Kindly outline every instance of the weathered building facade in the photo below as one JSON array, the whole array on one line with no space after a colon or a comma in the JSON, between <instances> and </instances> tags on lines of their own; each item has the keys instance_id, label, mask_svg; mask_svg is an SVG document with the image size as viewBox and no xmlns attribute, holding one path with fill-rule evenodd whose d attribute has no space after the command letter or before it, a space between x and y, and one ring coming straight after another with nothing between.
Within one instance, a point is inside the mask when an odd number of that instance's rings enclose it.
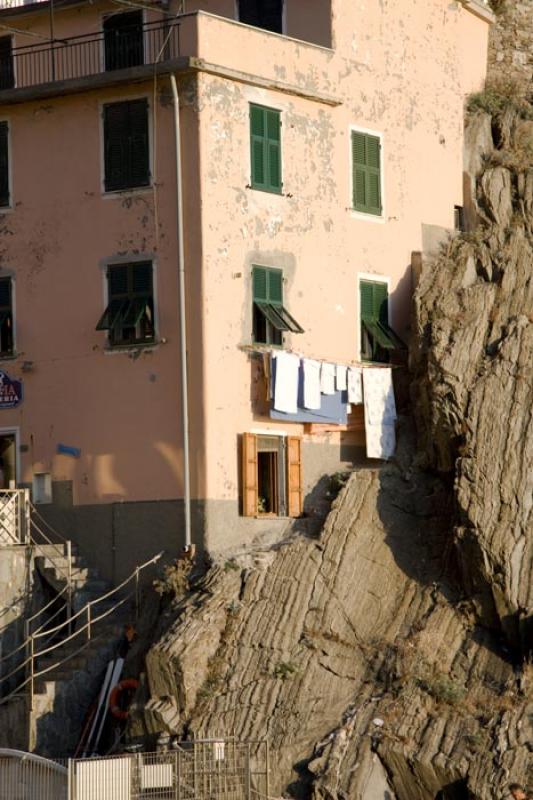
<instances>
[{"instance_id":1,"label":"weathered building facade","mask_svg":"<svg viewBox=\"0 0 533 800\"><path fill-rule=\"evenodd\" d=\"M282 532L303 503L321 477L361 458L365 437L356 412L347 425L314 425L294 419L273 419L264 384L262 351L280 348L336 364L353 365L380 359L376 347L388 348L387 325L406 339L411 291L411 252L423 249L422 225L453 230L455 208L462 205L463 102L466 95L483 87L491 13L479 0L406 0L400 4L329 0L152 2L56 2L52 17L47 1L1 11L0 166L2 172L0 258L1 369L6 390L0 432L5 482L30 485L45 514L116 577L160 547L175 553L182 547L183 476L180 367L178 210L174 104L170 76L176 76L180 99L184 256L189 384L191 480L194 537L214 554L245 544L263 532ZM372 342L372 318L363 325L365 291L379 295L385 339ZM266 505L257 485L268 483Z\"/></svg>"}]
</instances>

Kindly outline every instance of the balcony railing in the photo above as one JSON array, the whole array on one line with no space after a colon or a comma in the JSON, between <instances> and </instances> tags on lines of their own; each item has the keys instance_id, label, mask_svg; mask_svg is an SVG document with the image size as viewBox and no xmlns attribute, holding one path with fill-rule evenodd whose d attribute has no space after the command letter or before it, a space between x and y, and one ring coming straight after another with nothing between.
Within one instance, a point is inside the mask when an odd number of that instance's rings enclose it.
<instances>
[{"instance_id":1,"label":"balcony railing","mask_svg":"<svg viewBox=\"0 0 533 800\"><path fill-rule=\"evenodd\" d=\"M179 23L171 21L164 23L159 21L144 24L112 36L105 32L59 39L41 44L18 47L9 52L0 52L0 90L28 87L55 82L86 77L144 65L151 65L176 58L180 54L179 37Z\"/></svg>"}]
</instances>

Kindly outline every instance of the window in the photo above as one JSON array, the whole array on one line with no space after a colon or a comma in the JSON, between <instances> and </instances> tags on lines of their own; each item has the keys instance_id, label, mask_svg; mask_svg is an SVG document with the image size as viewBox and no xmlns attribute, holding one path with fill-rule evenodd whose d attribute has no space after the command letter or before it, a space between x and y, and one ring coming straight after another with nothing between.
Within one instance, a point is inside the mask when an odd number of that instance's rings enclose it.
<instances>
[{"instance_id":1,"label":"window","mask_svg":"<svg viewBox=\"0 0 533 800\"><path fill-rule=\"evenodd\" d=\"M282 189L281 168L281 125L280 112L266 107L250 104L251 182L252 188L280 194Z\"/></svg>"},{"instance_id":2,"label":"window","mask_svg":"<svg viewBox=\"0 0 533 800\"><path fill-rule=\"evenodd\" d=\"M15 84L12 45L12 36L0 36L0 90L9 89L13 88Z\"/></svg>"},{"instance_id":3,"label":"window","mask_svg":"<svg viewBox=\"0 0 533 800\"><path fill-rule=\"evenodd\" d=\"M239 20L246 24L262 28L277 33L283 33L283 0L239 0Z\"/></svg>"},{"instance_id":4,"label":"window","mask_svg":"<svg viewBox=\"0 0 533 800\"><path fill-rule=\"evenodd\" d=\"M32 484L32 498L35 505L40 504L48 504L52 503L52 482L50 473L34 473Z\"/></svg>"},{"instance_id":5,"label":"window","mask_svg":"<svg viewBox=\"0 0 533 800\"><path fill-rule=\"evenodd\" d=\"M258 517L266 515L297 517L301 515L303 507L301 448L301 440L297 437L285 437L273 435L260 435L245 433L242 438L242 454L243 516Z\"/></svg>"},{"instance_id":6,"label":"window","mask_svg":"<svg viewBox=\"0 0 533 800\"><path fill-rule=\"evenodd\" d=\"M284 332L303 333L303 329L283 306L283 275L282 270L262 267L254 267L252 275L253 287L253 339L256 343L282 345L282 336Z\"/></svg>"},{"instance_id":7,"label":"window","mask_svg":"<svg viewBox=\"0 0 533 800\"><path fill-rule=\"evenodd\" d=\"M14 350L13 323L12 290L12 283L11 278L0 278L0 356L5 356L12 355Z\"/></svg>"},{"instance_id":8,"label":"window","mask_svg":"<svg viewBox=\"0 0 533 800\"><path fill-rule=\"evenodd\" d=\"M381 145L379 137L352 130L352 158L353 180L353 208L358 211L379 216L382 212L381 193Z\"/></svg>"},{"instance_id":9,"label":"window","mask_svg":"<svg viewBox=\"0 0 533 800\"><path fill-rule=\"evenodd\" d=\"M129 12L116 14L105 19L103 26L104 35L105 67L106 71L121 69L144 64L143 21L142 11Z\"/></svg>"},{"instance_id":10,"label":"window","mask_svg":"<svg viewBox=\"0 0 533 800\"><path fill-rule=\"evenodd\" d=\"M155 342L154 306L153 297L153 271L151 262L138 262L133 264L117 265L110 265L107 270L108 302L106 309L97 324L96 330L104 330L108 332L110 346L139 345Z\"/></svg>"},{"instance_id":11,"label":"window","mask_svg":"<svg viewBox=\"0 0 533 800\"><path fill-rule=\"evenodd\" d=\"M9 127L7 121L0 121L0 207L10 207L9 155Z\"/></svg>"},{"instance_id":12,"label":"window","mask_svg":"<svg viewBox=\"0 0 533 800\"><path fill-rule=\"evenodd\" d=\"M405 350L405 345L389 326L388 319L388 289L387 284L373 281L360 281L361 349L361 356L363 360L379 362L388 362L390 352L396 350Z\"/></svg>"},{"instance_id":13,"label":"window","mask_svg":"<svg viewBox=\"0 0 533 800\"><path fill-rule=\"evenodd\" d=\"M104 106L104 140L105 186L107 192L143 187L150 185L148 118L148 101L143 99L108 104Z\"/></svg>"},{"instance_id":14,"label":"window","mask_svg":"<svg viewBox=\"0 0 533 800\"><path fill-rule=\"evenodd\" d=\"M463 206L454 205L454 226L455 230L463 232L465 231L465 219L464 210Z\"/></svg>"}]
</instances>

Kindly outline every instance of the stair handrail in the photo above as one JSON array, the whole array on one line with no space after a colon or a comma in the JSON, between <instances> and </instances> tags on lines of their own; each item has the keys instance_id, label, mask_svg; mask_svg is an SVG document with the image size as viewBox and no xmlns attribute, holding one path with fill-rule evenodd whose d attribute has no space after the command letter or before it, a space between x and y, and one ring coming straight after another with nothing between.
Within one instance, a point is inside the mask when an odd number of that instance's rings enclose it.
<instances>
[{"instance_id":1,"label":"stair handrail","mask_svg":"<svg viewBox=\"0 0 533 800\"><path fill-rule=\"evenodd\" d=\"M87 641L91 641L91 628L103 619L111 615L126 602L134 596L138 603L138 583L140 573L148 567L158 562L163 555L164 550L139 566L119 585L101 596L87 603L69 619L54 628L29 635L23 643L4 657L6 659L23 649L30 653L22 663L6 675L0 677L0 686L11 677L23 668L29 666L29 676L7 695L0 699L0 706L6 702L28 685L30 685L30 701L33 706L34 686L35 679L52 670L74 657L74 654L69 654L67 658L53 664L40 672L35 672L35 665L36 659L51 652L87 632ZM70 633L67 637L49 647L37 652L35 648L35 642L45 636L49 636L72 624L74 620L82 616L82 614L87 614L87 622L79 629ZM129 594L119 600L111 607L98 616L92 618L91 613L92 607L116 594L133 580L135 580L135 587Z\"/></svg>"},{"instance_id":2,"label":"stair handrail","mask_svg":"<svg viewBox=\"0 0 533 800\"><path fill-rule=\"evenodd\" d=\"M66 592L68 587L66 585L59 593L33 615L25 620L25 628L26 628L24 640L20 645L8 653L0 657L0 664L16 655L21 650L25 648L27 640L30 634L28 627L29 623L46 611L54 602ZM34 633L38 632L45 625L59 613L64 610L64 606L55 613L55 614L41 625Z\"/></svg>"}]
</instances>

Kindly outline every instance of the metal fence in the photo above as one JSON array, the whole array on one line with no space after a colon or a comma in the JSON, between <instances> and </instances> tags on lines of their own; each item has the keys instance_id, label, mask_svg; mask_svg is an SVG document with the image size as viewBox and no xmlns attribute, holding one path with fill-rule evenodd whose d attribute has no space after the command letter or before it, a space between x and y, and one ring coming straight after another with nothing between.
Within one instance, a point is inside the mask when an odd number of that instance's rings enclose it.
<instances>
[{"instance_id":1,"label":"metal fence","mask_svg":"<svg viewBox=\"0 0 533 800\"><path fill-rule=\"evenodd\" d=\"M176 58L179 54L179 24L173 21L163 22L158 21L144 24L118 38L111 39L105 32L59 39L39 44L14 48L10 54L4 54L0 60L0 89L20 88L85 77L137 66L150 65Z\"/></svg>"},{"instance_id":2,"label":"metal fence","mask_svg":"<svg viewBox=\"0 0 533 800\"><path fill-rule=\"evenodd\" d=\"M268 742L262 741L238 742L232 739L221 738L179 742L168 752L125 754L109 757L56 762L18 751L0 750L0 800L266 800L269 796L269 763Z\"/></svg>"},{"instance_id":3,"label":"metal fence","mask_svg":"<svg viewBox=\"0 0 533 800\"><path fill-rule=\"evenodd\" d=\"M2 489L0 492L0 545L12 545L25 544L29 541L30 523L30 507L29 490L25 489Z\"/></svg>"}]
</instances>

